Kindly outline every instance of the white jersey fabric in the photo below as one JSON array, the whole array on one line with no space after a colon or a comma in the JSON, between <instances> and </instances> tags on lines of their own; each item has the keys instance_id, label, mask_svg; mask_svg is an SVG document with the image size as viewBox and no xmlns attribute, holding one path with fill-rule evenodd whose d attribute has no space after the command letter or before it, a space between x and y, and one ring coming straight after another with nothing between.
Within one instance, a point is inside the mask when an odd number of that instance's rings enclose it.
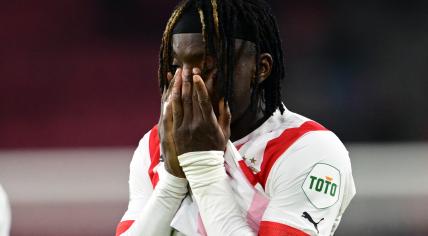
<instances>
[{"instance_id":1,"label":"white jersey fabric","mask_svg":"<svg viewBox=\"0 0 428 236\"><path fill-rule=\"evenodd\" d=\"M179 157L180 164L183 168L189 181L172 176L165 171L159 159L160 151L156 127L147 133L141 140L130 165L130 199L128 208L118 227L117 235L170 235L172 228L176 234L195 235L276 235L273 231L263 231L263 225L267 224L280 227L289 227L289 235L333 235L347 206L355 194L355 188L352 175L351 165L347 150L334 134L315 122L286 109L282 116L278 110L261 126L243 138L233 143L229 142L226 152L210 152L188 153ZM206 163L194 163L195 158L202 156Z\"/></svg>"},{"instance_id":2,"label":"white jersey fabric","mask_svg":"<svg viewBox=\"0 0 428 236\"><path fill-rule=\"evenodd\" d=\"M1 185L0 186L0 236L9 236L11 220L11 217L10 208L7 196Z\"/></svg>"}]
</instances>

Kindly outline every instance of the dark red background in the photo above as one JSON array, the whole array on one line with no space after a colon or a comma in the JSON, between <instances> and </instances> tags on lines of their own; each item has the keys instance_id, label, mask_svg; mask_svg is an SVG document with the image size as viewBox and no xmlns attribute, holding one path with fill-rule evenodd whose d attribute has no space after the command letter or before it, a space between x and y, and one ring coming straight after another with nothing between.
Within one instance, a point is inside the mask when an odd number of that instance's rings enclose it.
<instances>
[{"instance_id":1,"label":"dark red background","mask_svg":"<svg viewBox=\"0 0 428 236\"><path fill-rule=\"evenodd\" d=\"M158 46L153 47L153 39L147 38L142 34L113 37L110 32L117 33L109 21L114 21L108 8L100 8L104 5L93 1L66 1L44 0L3 3L0 12L1 31L0 39L2 56L0 60L1 82L0 99L0 147L16 148L20 147L133 145L156 120L158 113L159 95L156 76ZM160 26L163 19L150 19ZM142 24L140 30L143 31L146 24Z\"/></svg>"},{"instance_id":2,"label":"dark red background","mask_svg":"<svg viewBox=\"0 0 428 236\"><path fill-rule=\"evenodd\" d=\"M156 78L159 45L163 29L175 1L112 0L65 0L17 1L5 0L0 5L0 149L46 147L121 146L128 145L135 146L139 139L157 120L159 108L159 96ZM350 1L344 3L296 2L280 0L271 2L278 19L286 50L287 76L283 89L285 102L288 107L320 122L337 133L344 141L420 141L428 139L428 126L424 118L427 114L428 36L428 16L426 3L422 1L401 4L377 1L369 3Z\"/></svg>"}]
</instances>

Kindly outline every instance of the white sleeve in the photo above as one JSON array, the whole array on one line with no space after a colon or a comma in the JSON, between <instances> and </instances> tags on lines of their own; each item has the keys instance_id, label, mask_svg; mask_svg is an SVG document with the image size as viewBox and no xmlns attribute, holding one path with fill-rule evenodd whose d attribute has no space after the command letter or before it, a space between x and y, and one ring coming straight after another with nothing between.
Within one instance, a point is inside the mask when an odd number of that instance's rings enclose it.
<instances>
[{"instance_id":1,"label":"white sleeve","mask_svg":"<svg viewBox=\"0 0 428 236\"><path fill-rule=\"evenodd\" d=\"M317 131L308 133L302 137L276 161L269 174L266 186L266 192L270 198L270 202L264 214L262 221L274 222L290 226L311 235L332 235L336 229L342 215L355 193L355 189L352 175L351 166L347 150L340 141L332 132L326 131Z\"/></svg>"},{"instance_id":2,"label":"white sleeve","mask_svg":"<svg viewBox=\"0 0 428 236\"><path fill-rule=\"evenodd\" d=\"M131 227L121 234L121 236L142 235L152 235L159 236L172 234L170 225L171 221L187 192L187 180L173 176L168 173L158 165L159 176L159 180L154 191L148 174L148 170L150 166L149 141L150 132L144 136L135 152L130 165L130 175L129 179L130 197L128 209L122 219L122 222L127 221L134 221Z\"/></svg>"},{"instance_id":3,"label":"white sleeve","mask_svg":"<svg viewBox=\"0 0 428 236\"><path fill-rule=\"evenodd\" d=\"M7 196L1 185L0 186L0 236L9 236L10 227L11 221L11 215L10 208Z\"/></svg>"},{"instance_id":4,"label":"white sleeve","mask_svg":"<svg viewBox=\"0 0 428 236\"><path fill-rule=\"evenodd\" d=\"M201 217L208 235L256 235L247 224L245 218L245 213L241 211L239 207L229 183L224 164L223 152L219 151L203 151L201 152L190 152L179 156L179 160L190 186L195 199L198 206Z\"/></svg>"}]
</instances>

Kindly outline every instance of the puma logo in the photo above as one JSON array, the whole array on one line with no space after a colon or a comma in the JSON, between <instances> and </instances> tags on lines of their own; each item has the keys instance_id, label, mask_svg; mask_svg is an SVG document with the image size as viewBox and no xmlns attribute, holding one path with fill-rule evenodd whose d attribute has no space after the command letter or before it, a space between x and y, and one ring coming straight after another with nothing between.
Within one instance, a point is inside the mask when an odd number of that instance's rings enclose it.
<instances>
[{"instance_id":1,"label":"puma logo","mask_svg":"<svg viewBox=\"0 0 428 236\"><path fill-rule=\"evenodd\" d=\"M317 227L319 223L323 220L325 219L323 218L317 222L315 222L311 216L310 217L309 213L305 212L303 212L302 217L306 218L308 221L312 223L317 231L318 234L319 232L318 227Z\"/></svg>"}]
</instances>

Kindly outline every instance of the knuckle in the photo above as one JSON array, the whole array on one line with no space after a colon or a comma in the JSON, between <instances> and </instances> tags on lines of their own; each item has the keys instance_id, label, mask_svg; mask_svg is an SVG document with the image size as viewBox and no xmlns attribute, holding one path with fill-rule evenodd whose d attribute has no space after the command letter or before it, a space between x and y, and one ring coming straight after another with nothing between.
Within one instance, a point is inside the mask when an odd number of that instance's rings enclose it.
<instances>
[{"instance_id":1,"label":"knuckle","mask_svg":"<svg viewBox=\"0 0 428 236\"><path fill-rule=\"evenodd\" d=\"M167 139L162 138L160 141L161 145L163 146L167 146L169 143L165 140Z\"/></svg>"},{"instance_id":2,"label":"knuckle","mask_svg":"<svg viewBox=\"0 0 428 236\"><path fill-rule=\"evenodd\" d=\"M175 100L175 101L180 99L180 92L178 91L173 91L171 97L172 95L172 99Z\"/></svg>"},{"instance_id":3,"label":"knuckle","mask_svg":"<svg viewBox=\"0 0 428 236\"><path fill-rule=\"evenodd\" d=\"M191 125L188 129L188 132L191 133L195 133L198 129L198 125L196 124Z\"/></svg>"},{"instance_id":4,"label":"knuckle","mask_svg":"<svg viewBox=\"0 0 428 236\"><path fill-rule=\"evenodd\" d=\"M183 137L187 137L191 132L191 131L190 127L186 126L184 127L182 127L178 129L176 133L178 135L176 136Z\"/></svg>"},{"instance_id":5,"label":"knuckle","mask_svg":"<svg viewBox=\"0 0 428 236\"><path fill-rule=\"evenodd\" d=\"M188 83L189 85L192 80L192 76L189 74L190 75L185 75L183 79L183 84L184 84Z\"/></svg>"},{"instance_id":6,"label":"knuckle","mask_svg":"<svg viewBox=\"0 0 428 236\"><path fill-rule=\"evenodd\" d=\"M182 112L178 110L174 110L173 113L173 117L176 118L180 118L182 116Z\"/></svg>"},{"instance_id":7,"label":"knuckle","mask_svg":"<svg viewBox=\"0 0 428 236\"><path fill-rule=\"evenodd\" d=\"M207 97L200 97L202 98L198 98L200 99L198 100L201 105L211 105L210 99Z\"/></svg>"},{"instance_id":8,"label":"knuckle","mask_svg":"<svg viewBox=\"0 0 428 236\"><path fill-rule=\"evenodd\" d=\"M165 127L168 122L168 120L164 118L162 118L162 122L160 123L161 125L160 129L161 127L163 130L164 127L164 125Z\"/></svg>"},{"instance_id":9,"label":"knuckle","mask_svg":"<svg viewBox=\"0 0 428 236\"><path fill-rule=\"evenodd\" d=\"M184 104L191 104L192 102L192 97L190 96L183 96L182 101Z\"/></svg>"}]
</instances>

